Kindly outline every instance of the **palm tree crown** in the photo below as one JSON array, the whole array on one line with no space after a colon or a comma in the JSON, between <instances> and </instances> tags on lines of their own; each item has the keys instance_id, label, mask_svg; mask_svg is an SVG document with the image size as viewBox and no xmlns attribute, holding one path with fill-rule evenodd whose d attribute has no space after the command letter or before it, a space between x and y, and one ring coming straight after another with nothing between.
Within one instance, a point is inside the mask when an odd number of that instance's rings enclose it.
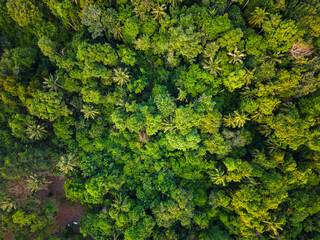
<instances>
[{"instance_id":1,"label":"palm tree crown","mask_svg":"<svg viewBox=\"0 0 320 240\"><path fill-rule=\"evenodd\" d=\"M243 127L247 120L251 120L246 116L248 115L241 113L243 114L238 113L238 111L234 111L234 113L233 114L229 114L226 118L225 116L223 120L225 124L225 126L234 128L239 127Z\"/></svg>"},{"instance_id":2,"label":"palm tree crown","mask_svg":"<svg viewBox=\"0 0 320 240\"><path fill-rule=\"evenodd\" d=\"M242 64L243 63L242 58L246 56L246 54L242 53L245 51L242 51L238 50L237 46L236 46L233 53L231 52L228 53L228 54L230 57L229 63L232 64L236 64L234 63L238 62Z\"/></svg>"},{"instance_id":3,"label":"palm tree crown","mask_svg":"<svg viewBox=\"0 0 320 240\"><path fill-rule=\"evenodd\" d=\"M117 40L123 40L123 36L122 32L123 28L120 23L121 22L117 22L117 23L114 29L114 38Z\"/></svg>"},{"instance_id":4,"label":"palm tree crown","mask_svg":"<svg viewBox=\"0 0 320 240\"><path fill-rule=\"evenodd\" d=\"M77 161L78 157L74 157L76 156L73 154L69 154L60 157L60 160L57 165L58 169L65 174L69 174L68 173L73 171L75 168L78 162Z\"/></svg>"},{"instance_id":5,"label":"palm tree crown","mask_svg":"<svg viewBox=\"0 0 320 240\"><path fill-rule=\"evenodd\" d=\"M49 78L44 78L45 81L43 82L44 86L44 88L47 88L54 91L57 91L59 87L62 88L62 86L58 84L59 76L55 77L54 76L50 74Z\"/></svg>"},{"instance_id":6,"label":"palm tree crown","mask_svg":"<svg viewBox=\"0 0 320 240\"><path fill-rule=\"evenodd\" d=\"M225 172L220 169L217 169L216 167L215 172L214 172L210 174L210 177L213 182L218 185L222 184L224 187L226 184L226 177L224 173Z\"/></svg>"},{"instance_id":7,"label":"palm tree crown","mask_svg":"<svg viewBox=\"0 0 320 240\"><path fill-rule=\"evenodd\" d=\"M203 68L208 71L210 72L208 73L215 75L213 76L217 76L221 70L220 64L221 60L220 61L218 57L214 60L210 56L209 60L206 60L203 64Z\"/></svg>"},{"instance_id":8,"label":"palm tree crown","mask_svg":"<svg viewBox=\"0 0 320 240\"><path fill-rule=\"evenodd\" d=\"M45 133L48 132L45 129L45 128L44 124L32 124L34 125L29 125L26 131L26 132L29 136L30 140L31 139L39 140L43 138Z\"/></svg>"},{"instance_id":9,"label":"palm tree crown","mask_svg":"<svg viewBox=\"0 0 320 240\"><path fill-rule=\"evenodd\" d=\"M155 7L151 13L155 16L154 17L155 20L159 20L163 18L162 17L166 14L165 12L166 8L165 4L160 5L159 3L156 8Z\"/></svg>"},{"instance_id":10,"label":"palm tree crown","mask_svg":"<svg viewBox=\"0 0 320 240\"><path fill-rule=\"evenodd\" d=\"M130 82L130 76L127 71L127 68L124 69L124 70L121 68L117 68L119 69L114 69L114 74L113 81L117 83L117 84L121 86L126 85Z\"/></svg>"},{"instance_id":11,"label":"palm tree crown","mask_svg":"<svg viewBox=\"0 0 320 240\"><path fill-rule=\"evenodd\" d=\"M79 110L84 113L84 115L85 119L89 119L90 118L94 119L97 114L99 114L99 112L93 109L93 106L83 105L83 109Z\"/></svg>"},{"instance_id":12,"label":"palm tree crown","mask_svg":"<svg viewBox=\"0 0 320 240\"><path fill-rule=\"evenodd\" d=\"M268 20L267 14L268 15L270 14L267 12L265 12L265 10L258 7L256 7L256 9L251 13L251 17L249 19L249 24L255 27L261 28L261 26L264 22Z\"/></svg>"}]
</instances>

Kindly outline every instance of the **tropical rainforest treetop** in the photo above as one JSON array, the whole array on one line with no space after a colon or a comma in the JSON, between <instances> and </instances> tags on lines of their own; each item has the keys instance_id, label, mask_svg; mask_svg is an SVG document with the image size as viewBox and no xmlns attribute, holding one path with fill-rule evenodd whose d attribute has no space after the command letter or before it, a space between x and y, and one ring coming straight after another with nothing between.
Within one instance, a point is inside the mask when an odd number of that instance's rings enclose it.
<instances>
[{"instance_id":1,"label":"tropical rainforest treetop","mask_svg":"<svg viewBox=\"0 0 320 240\"><path fill-rule=\"evenodd\" d=\"M55 230L56 203L50 200L43 203L37 192L49 185L48 176L59 176L65 180L65 195L73 201L88 205L88 210L80 222L80 231L84 238L130 240L161 240L302 239L320 239L320 26L320 4L317 0L70 0L0 0L0 170L1 234L11 232L15 239L66 239L63 233Z\"/></svg>"}]
</instances>

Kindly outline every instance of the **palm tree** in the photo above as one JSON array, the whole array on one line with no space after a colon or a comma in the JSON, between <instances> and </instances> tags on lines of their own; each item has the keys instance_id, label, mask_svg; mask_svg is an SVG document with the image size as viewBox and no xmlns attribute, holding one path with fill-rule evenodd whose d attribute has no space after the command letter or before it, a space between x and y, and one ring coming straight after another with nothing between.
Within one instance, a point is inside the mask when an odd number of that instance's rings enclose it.
<instances>
[{"instance_id":1,"label":"palm tree","mask_svg":"<svg viewBox=\"0 0 320 240\"><path fill-rule=\"evenodd\" d=\"M208 73L215 75L213 76L217 76L222 69L221 70L220 64L221 60L217 57L214 61L210 56L209 60L206 60L203 64L203 68L208 71L210 72Z\"/></svg>"},{"instance_id":2,"label":"palm tree","mask_svg":"<svg viewBox=\"0 0 320 240\"><path fill-rule=\"evenodd\" d=\"M45 129L45 125L43 124L34 124L32 125L28 125L28 127L26 131L26 132L29 136L30 140L31 139L39 140L43 138L45 133L48 132Z\"/></svg>"},{"instance_id":3,"label":"palm tree","mask_svg":"<svg viewBox=\"0 0 320 240\"><path fill-rule=\"evenodd\" d=\"M122 68L117 68L119 69L114 69L114 74L113 81L117 83L117 84L121 86L126 85L130 82L130 76L127 71L127 69L126 67L123 71Z\"/></svg>"},{"instance_id":4,"label":"palm tree","mask_svg":"<svg viewBox=\"0 0 320 240\"><path fill-rule=\"evenodd\" d=\"M225 172L220 169L217 169L216 167L215 172L211 173L210 172L210 177L213 182L218 185L222 184L224 187L226 184L226 177L224 173Z\"/></svg>"},{"instance_id":5,"label":"palm tree","mask_svg":"<svg viewBox=\"0 0 320 240\"><path fill-rule=\"evenodd\" d=\"M182 101L186 100L187 102L187 92L183 90L182 91L179 87L178 89L179 91L179 95L177 99L175 100Z\"/></svg>"},{"instance_id":6,"label":"palm tree","mask_svg":"<svg viewBox=\"0 0 320 240\"><path fill-rule=\"evenodd\" d=\"M151 13L155 16L154 17L155 20L159 20L163 18L162 17L166 14L165 12L166 8L165 4L160 5L159 3L156 8L155 7Z\"/></svg>"},{"instance_id":7,"label":"palm tree","mask_svg":"<svg viewBox=\"0 0 320 240\"><path fill-rule=\"evenodd\" d=\"M40 178L36 176L30 176L30 177L27 181L27 187L30 192L35 192L44 188L45 188L45 184L48 184L52 182L46 180L45 177Z\"/></svg>"},{"instance_id":8,"label":"palm tree","mask_svg":"<svg viewBox=\"0 0 320 240\"><path fill-rule=\"evenodd\" d=\"M271 135L266 142L267 147L268 151L270 154L274 152L276 152L281 149L285 148L281 142L273 135Z\"/></svg>"},{"instance_id":9,"label":"palm tree","mask_svg":"<svg viewBox=\"0 0 320 240\"><path fill-rule=\"evenodd\" d=\"M272 231L275 236L275 237L273 236L269 236L275 238L278 236L279 236L278 230L284 231L283 230L281 226L284 223L282 222L276 222L276 216L273 216L273 219L270 221L262 221L267 224L267 231Z\"/></svg>"},{"instance_id":10,"label":"palm tree","mask_svg":"<svg viewBox=\"0 0 320 240\"><path fill-rule=\"evenodd\" d=\"M128 212L130 208L130 202L129 204L127 195L124 199L122 196L122 194L119 194L115 199L113 203L110 205L114 208L116 213L119 214L121 212Z\"/></svg>"},{"instance_id":11,"label":"palm tree","mask_svg":"<svg viewBox=\"0 0 320 240\"><path fill-rule=\"evenodd\" d=\"M164 133L165 132L169 131L171 133L176 131L176 127L173 121L173 119L171 116L169 120L166 120L165 118L164 122L161 123L163 126Z\"/></svg>"},{"instance_id":12,"label":"palm tree","mask_svg":"<svg viewBox=\"0 0 320 240\"><path fill-rule=\"evenodd\" d=\"M9 211L8 212L12 209L16 209L17 207L17 202L15 200L8 197L6 197L1 203L1 209L5 211Z\"/></svg>"},{"instance_id":13,"label":"palm tree","mask_svg":"<svg viewBox=\"0 0 320 240\"><path fill-rule=\"evenodd\" d=\"M185 0L171 0L169 1L172 6L173 7L177 6L179 2L183 2Z\"/></svg>"},{"instance_id":14,"label":"palm tree","mask_svg":"<svg viewBox=\"0 0 320 240\"><path fill-rule=\"evenodd\" d=\"M120 23L121 22L117 22L117 23L114 30L114 38L117 40L123 40L123 36L122 32L123 28Z\"/></svg>"},{"instance_id":15,"label":"palm tree","mask_svg":"<svg viewBox=\"0 0 320 240\"><path fill-rule=\"evenodd\" d=\"M259 111L254 111L251 115L251 120L253 120L259 122L262 120L263 116L263 114Z\"/></svg>"},{"instance_id":16,"label":"palm tree","mask_svg":"<svg viewBox=\"0 0 320 240\"><path fill-rule=\"evenodd\" d=\"M281 104L279 109L282 113L283 112L287 113L295 109L295 107L296 107L294 103L290 102L285 102Z\"/></svg>"},{"instance_id":17,"label":"palm tree","mask_svg":"<svg viewBox=\"0 0 320 240\"><path fill-rule=\"evenodd\" d=\"M284 55L279 52L275 53L274 53L266 57L268 63L273 64L279 63L280 64L282 62L280 58L284 56Z\"/></svg>"},{"instance_id":18,"label":"palm tree","mask_svg":"<svg viewBox=\"0 0 320 240\"><path fill-rule=\"evenodd\" d=\"M83 105L83 109L79 110L84 113L84 115L85 119L89 119L90 118L94 119L97 114L99 114L99 112L93 109L93 106Z\"/></svg>"},{"instance_id":19,"label":"palm tree","mask_svg":"<svg viewBox=\"0 0 320 240\"><path fill-rule=\"evenodd\" d=\"M246 68L245 67L246 72L244 76L246 82L246 86L247 85L251 84L251 80L255 78L254 73L256 69L255 68L251 70L249 70Z\"/></svg>"},{"instance_id":20,"label":"palm tree","mask_svg":"<svg viewBox=\"0 0 320 240\"><path fill-rule=\"evenodd\" d=\"M208 10L210 15L213 16L216 12L216 11L213 7L209 7Z\"/></svg>"},{"instance_id":21,"label":"palm tree","mask_svg":"<svg viewBox=\"0 0 320 240\"><path fill-rule=\"evenodd\" d=\"M255 179L250 177L246 177L244 180L245 183L254 185L255 186L259 185L260 183L256 180Z\"/></svg>"},{"instance_id":22,"label":"palm tree","mask_svg":"<svg viewBox=\"0 0 320 240\"><path fill-rule=\"evenodd\" d=\"M44 88L47 88L54 91L57 91L59 87L62 88L62 86L58 84L59 76L55 77L54 76L50 74L49 78L44 78L45 81L43 82L44 86Z\"/></svg>"},{"instance_id":23,"label":"palm tree","mask_svg":"<svg viewBox=\"0 0 320 240\"><path fill-rule=\"evenodd\" d=\"M69 154L60 157L60 160L57 165L58 169L65 174L69 174L68 173L73 171L78 163L77 161L78 157L74 157L76 156L73 154Z\"/></svg>"},{"instance_id":24,"label":"palm tree","mask_svg":"<svg viewBox=\"0 0 320 240\"><path fill-rule=\"evenodd\" d=\"M230 113L225 117L223 118L224 124L225 126L230 127L234 127L234 124L233 119L231 114Z\"/></svg>"},{"instance_id":25,"label":"palm tree","mask_svg":"<svg viewBox=\"0 0 320 240\"><path fill-rule=\"evenodd\" d=\"M242 58L246 56L246 54L242 53L245 51L242 51L238 50L237 46L236 45L233 53L231 52L228 53L229 57L230 55L231 57L229 61L230 64L236 64L234 63L238 62L242 64L243 64Z\"/></svg>"},{"instance_id":26,"label":"palm tree","mask_svg":"<svg viewBox=\"0 0 320 240\"><path fill-rule=\"evenodd\" d=\"M246 116L248 115L241 113L243 114L239 114L238 111L234 111L234 116L235 126L238 127L243 127L246 121L249 120L251 120Z\"/></svg>"},{"instance_id":27,"label":"palm tree","mask_svg":"<svg viewBox=\"0 0 320 240\"><path fill-rule=\"evenodd\" d=\"M273 131L268 125L264 124L260 126L259 125L259 129L260 133L266 137L270 135L272 132Z\"/></svg>"},{"instance_id":28,"label":"palm tree","mask_svg":"<svg viewBox=\"0 0 320 240\"><path fill-rule=\"evenodd\" d=\"M239 127L243 127L246 121L249 120L250 120L247 116L246 114L241 114L237 111L233 111L235 112L231 115L230 113L227 117L224 117L223 122L224 120L225 126L234 128Z\"/></svg>"},{"instance_id":29,"label":"palm tree","mask_svg":"<svg viewBox=\"0 0 320 240\"><path fill-rule=\"evenodd\" d=\"M251 17L249 17L249 24L255 27L261 28L261 26L264 22L268 20L267 14L268 15L270 14L267 12L265 12L265 10L258 7L256 7L256 9L251 13Z\"/></svg>"}]
</instances>

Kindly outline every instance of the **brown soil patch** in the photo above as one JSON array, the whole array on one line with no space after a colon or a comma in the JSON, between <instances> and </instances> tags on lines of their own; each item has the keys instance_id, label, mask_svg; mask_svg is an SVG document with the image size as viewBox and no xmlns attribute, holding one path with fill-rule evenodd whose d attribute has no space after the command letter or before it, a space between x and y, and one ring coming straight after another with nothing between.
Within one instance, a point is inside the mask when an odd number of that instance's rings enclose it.
<instances>
[{"instance_id":1,"label":"brown soil patch","mask_svg":"<svg viewBox=\"0 0 320 240\"><path fill-rule=\"evenodd\" d=\"M55 231L57 232L53 232L49 235L53 235L61 231L61 229L68 226L72 227L73 231L79 233L79 228L80 228L79 224L75 225L74 226L73 222L79 222L84 213L88 210L86 206L71 201L67 199L64 188L65 178L53 176L49 176L45 178L52 183L47 184L46 188L39 191L35 194L41 199L41 203L39 207L41 207L45 201L54 199L58 207L57 215L55 218L55 224L59 228ZM15 194L19 200L24 196L25 192L23 186L17 181L13 181L12 184L15 190ZM15 235L8 231L5 235L3 240L11 240ZM30 237L32 240L33 238L31 235Z\"/></svg>"},{"instance_id":2,"label":"brown soil patch","mask_svg":"<svg viewBox=\"0 0 320 240\"><path fill-rule=\"evenodd\" d=\"M79 225L73 225L73 222L79 222L79 221L83 215L87 210L86 206L71 201L66 198L65 193L64 187L65 179L61 177L50 176L46 179L52 183L48 184L46 189L38 191L37 194L41 199L42 203L46 201L46 200L50 200L54 199L58 205L58 210L57 215L55 219L55 224L59 227L58 230L59 231L64 227L68 226L69 223L73 228L74 231L79 232Z\"/></svg>"},{"instance_id":3,"label":"brown soil patch","mask_svg":"<svg viewBox=\"0 0 320 240\"><path fill-rule=\"evenodd\" d=\"M5 235L3 240L11 240L14 236L11 232L7 232Z\"/></svg>"}]
</instances>

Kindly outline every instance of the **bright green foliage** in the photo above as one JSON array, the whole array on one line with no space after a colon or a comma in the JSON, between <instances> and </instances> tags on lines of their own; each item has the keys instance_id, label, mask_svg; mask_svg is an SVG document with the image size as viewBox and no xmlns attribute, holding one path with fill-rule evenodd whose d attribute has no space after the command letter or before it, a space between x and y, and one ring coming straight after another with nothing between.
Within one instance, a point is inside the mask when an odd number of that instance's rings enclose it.
<instances>
[{"instance_id":1,"label":"bright green foliage","mask_svg":"<svg viewBox=\"0 0 320 240\"><path fill-rule=\"evenodd\" d=\"M43 37L39 39L38 45L44 55L50 58L50 60L54 60L54 57L56 49L56 43L51 40L47 37Z\"/></svg>"},{"instance_id":2,"label":"bright green foliage","mask_svg":"<svg viewBox=\"0 0 320 240\"><path fill-rule=\"evenodd\" d=\"M236 71L230 73L227 78L224 78L223 83L231 93L232 92L236 89L239 88L241 88L246 82L245 76L246 74L245 70L241 69L237 69Z\"/></svg>"},{"instance_id":3,"label":"bright green foliage","mask_svg":"<svg viewBox=\"0 0 320 240\"><path fill-rule=\"evenodd\" d=\"M140 22L135 18L128 18L123 27L123 39L126 43L130 43L134 41L136 37L139 33Z\"/></svg>"},{"instance_id":4,"label":"bright green foliage","mask_svg":"<svg viewBox=\"0 0 320 240\"><path fill-rule=\"evenodd\" d=\"M70 139L73 132L70 128L71 126L75 125L75 121L74 120L71 116L66 116L68 117L63 117L58 119L53 125L55 134L58 138L65 139Z\"/></svg>"},{"instance_id":5,"label":"bright green foliage","mask_svg":"<svg viewBox=\"0 0 320 240\"><path fill-rule=\"evenodd\" d=\"M174 99L167 93L162 93L164 94L158 94L155 96L154 101L158 110L159 110L159 113L165 118L173 114L175 110L176 106Z\"/></svg>"},{"instance_id":6,"label":"bright green foliage","mask_svg":"<svg viewBox=\"0 0 320 240\"><path fill-rule=\"evenodd\" d=\"M236 50L236 47L235 47L239 41L240 41L243 36L243 33L241 29L239 28L235 29L234 29L227 32L220 38L217 41L221 48L225 48L229 51Z\"/></svg>"},{"instance_id":7,"label":"bright green foliage","mask_svg":"<svg viewBox=\"0 0 320 240\"><path fill-rule=\"evenodd\" d=\"M280 21L272 21L270 20L263 25L263 30L265 31L266 35L265 35L269 49L270 49L275 52L287 52L292 46L294 42L298 39L300 34L299 30L294 21L290 20Z\"/></svg>"},{"instance_id":8,"label":"bright green foliage","mask_svg":"<svg viewBox=\"0 0 320 240\"><path fill-rule=\"evenodd\" d=\"M113 240L192 240L319 239L320 196L318 191L320 182L320 64L319 53L320 5L318 0L235 0L231 1L221 0L115 0L0 0L0 204L0 239L9 231L14 235L13 239L78 239L82 239ZM84 213L79 223L81 233L73 234L70 229L60 231L57 225L62 210L69 214L65 220L76 219L73 213ZM60 189L63 183L68 201ZM79 209L78 203L86 205Z\"/></svg>"},{"instance_id":9,"label":"bright green foliage","mask_svg":"<svg viewBox=\"0 0 320 240\"><path fill-rule=\"evenodd\" d=\"M135 56L135 52L133 51L129 48L124 45L120 45L118 50L118 54L121 58L121 62L122 62L127 65L132 66L134 65L136 60L134 56Z\"/></svg>"},{"instance_id":10,"label":"bright green foliage","mask_svg":"<svg viewBox=\"0 0 320 240\"><path fill-rule=\"evenodd\" d=\"M231 22L228 18L228 15L226 14L222 15L224 16L219 16L213 19L209 17L208 17L204 23L205 28L210 38L210 40L215 40L219 34L223 33L227 31L231 28Z\"/></svg>"},{"instance_id":11,"label":"bright green foliage","mask_svg":"<svg viewBox=\"0 0 320 240\"><path fill-rule=\"evenodd\" d=\"M198 133L194 130L185 136L178 134L180 135L169 133L166 134L166 138L168 142L168 147L175 149L179 149L180 150L185 151L188 149L196 149L198 148L198 144L200 141L200 137Z\"/></svg>"},{"instance_id":12,"label":"bright green foliage","mask_svg":"<svg viewBox=\"0 0 320 240\"><path fill-rule=\"evenodd\" d=\"M63 101L62 98L62 94L59 94L55 92L50 92L44 93L40 91L38 91L32 99L28 99L26 103L29 111L33 115L43 119L47 119L50 121L52 121L56 119L61 116L67 116L72 113L71 112Z\"/></svg>"},{"instance_id":13,"label":"bright green foliage","mask_svg":"<svg viewBox=\"0 0 320 240\"><path fill-rule=\"evenodd\" d=\"M17 0L19 1L13 0L8 0L7 3L8 12L13 19L22 27L30 25L33 25L33 27L38 24L42 19L42 15L43 15L39 9L31 2L33 1L25 0Z\"/></svg>"},{"instance_id":14,"label":"bright green foliage","mask_svg":"<svg viewBox=\"0 0 320 240\"><path fill-rule=\"evenodd\" d=\"M205 71L200 69L199 65L194 65L189 68L189 71L182 75L177 81L181 83L182 87L185 89L187 93L191 94L192 97L195 97L204 93L213 95L214 94L215 94L220 84L220 79L215 79L212 75ZM216 67L215 69L211 69L210 71L219 71ZM216 62L212 64L217 64L217 62ZM207 90L210 89L210 91Z\"/></svg>"},{"instance_id":15,"label":"bright green foliage","mask_svg":"<svg viewBox=\"0 0 320 240\"><path fill-rule=\"evenodd\" d=\"M114 66L117 62L117 58L115 50L112 48L110 44L106 43L102 45L100 44L90 44L84 43L78 46L77 57L80 61L95 62L99 62L105 64L103 65L107 65Z\"/></svg>"}]
</instances>

